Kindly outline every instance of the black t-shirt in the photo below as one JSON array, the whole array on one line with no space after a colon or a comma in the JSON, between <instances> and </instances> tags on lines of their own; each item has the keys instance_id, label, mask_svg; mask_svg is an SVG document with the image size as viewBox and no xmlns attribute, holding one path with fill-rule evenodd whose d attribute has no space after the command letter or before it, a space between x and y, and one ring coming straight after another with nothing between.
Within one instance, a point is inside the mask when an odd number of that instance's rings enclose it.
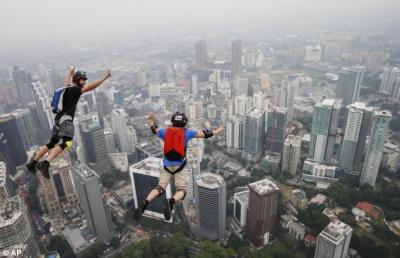
<instances>
[{"instance_id":1,"label":"black t-shirt","mask_svg":"<svg viewBox=\"0 0 400 258\"><path fill-rule=\"evenodd\" d=\"M81 91L82 87L78 86L71 86L66 88L64 93L63 100L63 107L62 112L61 112L56 116L56 120L64 114L70 115L73 119L74 118L76 107L82 93Z\"/></svg>"}]
</instances>

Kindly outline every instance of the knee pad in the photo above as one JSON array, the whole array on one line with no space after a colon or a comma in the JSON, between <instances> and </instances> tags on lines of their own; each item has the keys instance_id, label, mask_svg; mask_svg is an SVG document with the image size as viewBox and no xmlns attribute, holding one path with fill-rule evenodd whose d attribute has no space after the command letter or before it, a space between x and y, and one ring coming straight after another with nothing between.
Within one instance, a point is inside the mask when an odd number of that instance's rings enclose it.
<instances>
[{"instance_id":1,"label":"knee pad","mask_svg":"<svg viewBox=\"0 0 400 258\"><path fill-rule=\"evenodd\" d=\"M165 192L164 188L160 186L155 187L157 188L153 188L159 192L158 197L163 195Z\"/></svg>"},{"instance_id":2,"label":"knee pad","mask_svg":"<svg viewBox=\"0 0 400 258\"><path fill-rule=\"evenodd\" d=\"M64 150L66 148L70 146L72 147L71 141L72 143L72 138L68 137L65 137L65 136L61 138L62 140L62 142L63 143L59 144L60 148Z\"/></svg>"},{"instance_id":3,"label":"knee pad","mask_svg":"<svg viewBox=\"0 0 400 258\"><path fill-rule=\"evenodd\" d=\"M53 136L50 140L50 142L46 145L48 149L50 149L54 148L55 145L58 144L58 143L60 139L59 137L55 136Z\"/></svg>"},{"instance_id":4,"label":"knee pad","mask_svg":"<svg viewBox=\"0 0 400 258\"><path fill-rule=\"evenodd\" d=\"M186 195L187 194L185 189L179 189L175 192L183 192L183 196L181 200L181 201L185 199Z\"/></svg>"}]
</instances>

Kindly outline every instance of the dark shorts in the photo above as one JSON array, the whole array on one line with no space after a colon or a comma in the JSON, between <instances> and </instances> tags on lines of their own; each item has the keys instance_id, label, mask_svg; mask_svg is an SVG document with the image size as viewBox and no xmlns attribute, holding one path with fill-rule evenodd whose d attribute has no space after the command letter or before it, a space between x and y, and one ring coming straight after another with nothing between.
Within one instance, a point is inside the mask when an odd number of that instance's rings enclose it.
<instances>
[{"instance_id":1,"label":"dark shorts","mask_svg":"<svg viewBox=\"0 0 400 258\"><path fill-rule=\"evenodd\" d=\"M60 118L60 119L55 121L55 124L52 130L52 134L53 136L64 137L68 137L72 139L74 135L74 127L72 118L69 116L65 115Z\"/></svg>"}]
</instances>

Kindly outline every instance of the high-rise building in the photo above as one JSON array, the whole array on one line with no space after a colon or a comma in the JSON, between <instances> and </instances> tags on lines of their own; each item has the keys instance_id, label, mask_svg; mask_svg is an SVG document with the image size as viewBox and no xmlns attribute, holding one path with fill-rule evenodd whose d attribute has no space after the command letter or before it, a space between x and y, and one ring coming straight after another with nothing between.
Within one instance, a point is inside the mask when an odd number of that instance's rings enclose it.
<instances>
[{"instance_id":1,"label":"high-rise building","mask_svg":"<svg viewBox=\"0 0 400 258\"><path fill-rule=\"evenodd\" d=\"M51 104L51 100L47 94L47 92L46 92L43 84L39 82L32 82L32 86L34 94L37 111L38 116L41 129L41 131L45 132L50 133L50 130L53 128L54 124L54 115L52 111Z\"/></svg>"},{"instance_id":2,"label":"high-rise building","mask_svg":"<svg viewBox=\"0 0 400 258\"><path fill-rule=\"evenodd\" d=\"M258 158L264 153L265 131L265 110L261 110L254 108L246 113L244 125L244 134L243 132L244 137L243 142L244 150L249 154L254 155Z\"/></svg>"},{"instance_id":3,"label":"high-rise building","mask_svg":"<svg viewBox=\"0 0 400 258\"><path fill-rule=\"evenodd\" d=\"M366 67L366 70L369 72L377 73L382 71L383 65L390 57L390 55L391 54L380 51L376 52L368 52L364 57L363 63Z\"/></svg>"},{"instance_id":4,"label":"high-rise building","mask_svg":"<svg viewBox=\"0 0 400 258\"><path fill-rule=\"evenodd\" d=\"M135 149L134 145L138 143L136 131L133 127L134 126L129 126L127 127L127 131L128 149L130 153L131 153L135 151Z\"/></svg>"},{"instance_id":5,"label":"high-rise building","mask_svg":"<svg viewBox=\"0 0 400 258\"><path fill-rule=\"evenodd\" d=\"M116 140L117 145L121 152L129 152L129 149L127 135L127 120L128 116L124 109L115 109L112 111L111 118L111 126L115 134Z\"/></svg>"},{"instance_id":6,"label":"high-rise building","mask_svg":"<svg viewBox=\"0 0 400 258\"><path fill-rule=\"evenodd\" d=\"M234 218L238 224L241 229L243 229L246 227L247 219L247 215L249 199L249 190L245 190L245 191L238 192L234 194Z\"/></svg>"},{"instance_id":7,"label":"high-rise building","mask_svg":"<svg viewBox=\"0 0 400 258\"><path fill-rule=\"evenodd\" d=\"M202 117L203 110L202 109L203 103L200 101L189 101L185 103L185 114L187 117L189 121L198 120L196 119L201 119Z\"/></svg>"},{"instance_id":8,"label":"high-rise building","mask_svg":"<svg viewBox=\"0 0 400 258\"><path fill-rule=\"evenodd\" d=\"M85 157L86 161L91 168L100 173L104 173L108 171L110 166L109 164L109 160L105 138L103 129L97 121L87 121L81 125L81 133L83 146L85 153Z\"/></svg>"},{"instance_id":9,"label":"high-rise building","mask_svg":"<svg viewBox=\"0 0 400 258\"><path fill-rule=\"evenodd\" d=\"M55 90L59 88L64 87L64 83L63 80L60 75L55 69L50 68L45 70L45 79L48 86L48 94L52 94Z\"/></svg>"},{"instance_id":10,"label":"high-rise building","mask_svg":"<svg viewBox=\"0 0 400 258\"><path fill-rule=\"evenodd\" d=\"M308 46L306 47L305 56L305 61L308 62L319 62L321 59L322 49L321 51L321 46L317 46L319 45L315 46Z\"/></svg>"},{"instance_id":11,"label":"high-rise building","mask_svg":"<svg viewBox=\"0 0 400 258\"><path fill-rule=\"evenodd\" d=\"M17 121L15 117L11 114L0 114L0 134L4 134L4 136L7 141L7 147L11 155L10 159L11 164L6 165L20 166L26 163L27 157L18 127Z\"/></svg>"},{"instance_id":12,"label":"high-rise building","mask_svg":"<svg viewBox=\"0 0 400 258\"><path fill-rule=\"evenodd\" d=\"M109 153L113 153L117 152L116 149L115 140L113 131L109 128L105 128L107 129L104 129L104 135L106 144L107 152Z\"/></svg>"},{"instance_id":13,"label":"high-rise building","mask_svg":"<svg viewBox=\"0 0 400 258\"><path fill-rule=\"evenodd\" d=\"M319 234L316 247L315 254L314 258L348 258L348 252L352 234L353 230L350 226L338 220L334 220Z\"/></svg>"},{"instance_id":14,"label":"high-rise building","mask_svg":"<svg viewBox=\"0 0 400 258\"><path fill-rule=\"evenodd\" d=\"M16 196L0 202L0 249L3 250L7 249L11 249L15 250L17 246L23 246L24 248L23 252L21 257L38 257L39 253L39 248L37 243L35 237L30 221L28 217L28 213L23 201Z\"/></svg>"},{"instance_id":15,"label":"high-rise building","mask_svg":"<svg viewBox=\"0 0 400 258\"><path fill-rule=\"evenodd\" d=\"M10 178L9 179L6 163L1 161L0 162L0 202L2 202L9 198L10 198L15 195L15 191Z\"/></svg>"},{"instance_id":16,"label":"high-rise building","mask_svg":"<svg viewBox=\"0 0 400 258\"><path fill-rule=\"evenodd\" d=\"M4 133L0 131L0 161L4 162L6 164L9 174L14 175L17 173L14 157L12 154L10 145L5 133Z\"/></svg>"},{"instance_id":17,"label":"high-rise building","mask_svg":"<svg viewBox=\"0 0 400 258\"><path fill-rule=\"evenodd\" d=\"M247 220L247 226L246 226L248 235L251 242L254 246L259 247L270 243L276 236L278 221L278 213L277 215L279 189L276 184L268 179L265 179L249 184L249 198Z\"/></svg>"},{"instance_id":18,"label":"high-rise building","mask_svg":"<svg viewBox=\"0 0 400 258\"><path fill-rule=\"evenodd\" d=\"M187 156L188 164L188 168L183 172L186 174L187 182L187 188L186 190L187 194L184 200L184 203L188 204L192 204L194 199L194 180L196 176L200 175L200 164L202 160L204 148L204 144L200 143L201 142L195 143L192 140L189 144L186 155Z\"/></svg>"},{"instance_id":19,"label":"high-rise building","mask_svg":"<svg viewBox=\"0 0 400 258\"><path fill-rule=\"evenodd\" d=\"M240 38L239 40L234 40L232 43L232 62L231 73L233 78L237 76L238 75L242 74L242 46Z\"/></svg>"},{"instance_id":20,"label":"high-rise building","mask_svg":"<svg viewBox=\"0 0 400 258\"><path fill-rule=\"evenodd\" d=\"M346 172L350 172L355 171L360 172L360 164L363 157L364 153L365 142L369 126L371 120L372 110L371 108L367 108L365 104L360 102L357 102L353 104L348 106L347 111L347 118L346 125L344 129L344 135L340 147L338 163L338 166L345 170Z\"/></svg>"},{"instance_id":21,"label":"high-rise building","mask_svg":"<svg viewBox=\"0 0 400 258\"><path fill-rule=\"evenodd\" d=\"M228 120L227 125L227 135L226 133L227 141L227 146L228 148L232 148L238 150L243 148L244 130L244 118L239 116L235 116Z\"/></svg>"},{"instance_id":22,"label":"high-rise building","mask_svg":"<svg viewBox=\"0 0 400 258\"><path fill-rule=\"evenodd\" d=\"M284 142L286 137L286 129L287 123L286 108L273 107L268 110L266 121L266 150L268 151L282 154Z\"/></svg>"},{"instance_id":23,"label":"high-rise building","mask_svg":"<svg viewBox=\"0 0 400 258\"><path fill-rule=\"evenodd\" d=\"M313 116L309 153L309 158L317 162L322 162L331 163L332 161L333 151L335 143L336 137L336 132L338 124L341 105L340 101L333 99L325 99L321 102L318 102L315 106Z\"/></svg>"},{"instance_id":24,"label":"high-rise building","mask_svg":"<svg viewBox=\"0 0 400 258\"><path fill-rule=\"evenodd\" d=\"M107 97L105 93L103 92L97 92L95 96L96 96L97 109L100 120L99 120L101 125L104 127L104 120L106 116L110 114L111 110L111 106Z\"/></svg>"},{"instance_id":25,"label":"high-rise building","mask_svg":"<svg viewBox=\"0 0 400 258\"><path fill-rule=\"evenodd\" d=\"M22 142L24 146L25 150L29 150L37 141L31 114L29 109L17 109L12 112L12 114L15 118L17 123L19 134L20 132Z\"/></svg>"},{"instance_id":26,"label":"high-rise building","mask_svg":"<svg viewBox=\"0 0 400 258\"><path fill-rule=\"evenodd\" d=\"M268 108L268 102L265 96L262 92L258 92L253 94L253 106L258 109L262 109L267 110Z\"/></svg>"},{"instance_id":27,"label":"high-rise building","mask_svg":"<svg viewBox=\"0 0 400 258\"><path fill-rule=\"evenodd\" d=\"M295 86L295 81L289 81L285 80L283 81L282 81L280 86L277 91L276 96L276 105L277 107L286 108L287 112L287 118L290 122L294 117L294 102L296 93Z\"/></svg>"},{"instance_id":28,"label":"high-rise building","mask_svg":"<svg viewBox=\"0 0 400 258\"><path fill-rule=\"evenodd\" d=\"M235 99L234 110L235 110L234 114L236 115L245 116L245 115L247 112L252 106L252 101L251 97L247 97L242 95L243 96L237 96Z\"/></svg>"},{"instance_id":29,"label":"high-rise building","mask_svg":"<svg viewBox=\"0 0 400 258\"><path fill-rule=\"evenodd\" d=\"M192 74L191 81L191 91L190 91L193 98L197 98L198 92L198 78L196 74Z\"/></svg>"},{"instance_id":30,"label":"high-rise building","mask_svg":"<svg viewBox=\"0 0 400 258\"><path fill-rule=\"evenodd\" d=\"M393 94L392 96L394 100L399 101L400 101L400 77L399 77L395 80Z\"/></svg>"},{"instance_id":31,"label":"high-rise building","mask_svg":"<svg viewBox=\"0 0 400 258\"><path fill-rule=\"evenodd\" d=\"M359 100L360 91L365 70L365 68L361 66L357 67L343 68L339 75L337 89L336 93L336 97L343 99L343 104L348 105L353 103Z\"/></svg>"},{"instance_id":32,"label":"high-rise building","mask_svg":"<svg viewBox=\"0 0 400 258\"><path fill-rule=\"evenodd\" d=\"M73 185L70 171L68 162L65 159L61 158L53 162L50 168L50 179L47 179L42 176L39 176L40 185L41 185L45 203L47 209L50 213L58 211L62 208L61 203L64 203L72 205L78 205L78 196L75 190Z\"/></svg>"},{"instance_id":33,"label":"high-rise building","mask_svg":"<svg viewBox=\"0 0 400 258\"><path fill-rule=\"evenodd\" d=\"M387 94L391 96L393 95L395 87L396 80L399 76L400 78L400 69L396 67L384 67L383 70L383 76L380 87L380 92Z\"/></svg>"},{"instance_id":34,"label":"high-rise building","mask_svg":"<svg viewBox=\"0 0 400 258\"><path fill-rule=\"evenodd\" d=\"M103 189L99 175L94 171L85 165L79 164L73 167L73 174L74 184L78 194L79 195L80 205L86 217L89 229L103 242L109 244L112 237L113 231L113 227L111 215L109 208L106 202L106 198Z\"/></svg>"},{"instance_id":35,"label":"high-rise building","mask_svg":"<svg viewBox=\"0 0 400 258\"><path fill-rule=\"evenodd\" d=\"M32 81L31 75L24 70L20 69L16 66L14 66L12 72L12 73L15 83L18 95L19 95L20 101L21 104L26 106L30 103L35 101L34 98L32 89L31 85Z\"/></svg>"},{"instance_id":36,"label":"high-rise building","mask_svg":"<svg viewBox=\"0 0 400 258\"><path fill-rule=\"evenodd\" d=\"M226 233L226 184L223 178L219 175L211 173L202 173L195 178L195 186L196 210L198 222L195 234L198 238L212 240L224 240Z\"/></svg>"},{"instance_id":37,"label":"high-rise building","mask_svg":"<svg viewBox=\"0 0 400 258\"><path fill-rule=\"evenodd\" d=\"M234 82L235 88L235 95L238 96L242 96L242 95L247 97L248 96L249 82L248 78L243 76L237 76Z\"/></svg>"},{"instance_id":38,"label":"high-rise building","mask_svg":"<svg viewBox=\"0 0 400 258\"><path fill-rule=\"evenodd\" d=\"M162 162L162 158L149 157L129 167L130 174L132 185L134 200L135 209L139 206L139 202L145 199L150 191L158 185L158 179L163 169ZM166 198L172 198L171 189L171 184L168 184L164 195L161 196L150 203L147 208L144 212L144 216L164 220L164 202ZM172 219L168 222L172 222Z\"/></svg>"},{"instance_id":39,"label":"high-rise building","mask_svg":"<svg viewBox=\"0 0 400 258\"><path fill-rule=\"evenodd\" d=\"M363 167L360 179L360 185L369 184L374 188L379 168L382 158L385 141L387 140L389 129L389 124L392 114L388 111L378 111L374 113L373 122L371 130L370 137Z\"/></svg>"},{"instance_id":40,"label":"high-rise building","mask_svg":"<svg viewBox=\"0 0 400 258\"><path fill-rule=\"evenodd\" d=\"M208 62L208 57L207 42L204 40L200 40L195 43L196 57L196 62L198 67L202 68L206 67L206 66Z\"/></svg>"},{"instance_id":41,"label":"high-rise building","mask_svg":"<svg viewBox=\"0 0 400 258\"><path fill-rule=\"evenodd\" d=\"M292 176L297 175L298 169L300 163L301 145L301 140L302 140L300 136L288 135L284 143L284 146L282 162L282 171L288 171Z\"/></svg>"}]
</instances>

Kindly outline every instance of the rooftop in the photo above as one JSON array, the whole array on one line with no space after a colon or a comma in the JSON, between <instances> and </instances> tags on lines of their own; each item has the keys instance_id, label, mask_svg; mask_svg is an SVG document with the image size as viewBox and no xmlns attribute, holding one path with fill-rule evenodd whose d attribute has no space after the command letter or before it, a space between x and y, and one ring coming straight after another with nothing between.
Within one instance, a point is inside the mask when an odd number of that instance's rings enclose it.
<instances>
[{"instance_id":1,"label":"rooftop","mask_svg":"<svg viewBox=\"0 0 400 258\"><path fill-rule=\"evenodd\" d=\"M206 188L214 189L217 188L225 183L224 179L219 175L208 172L205 172L196 177L196 183L200 186Z\"/></svg>"},{"instance_id":2,"label":"rooftop","mask_svg":"<svg viewBox=\"0 0 400 258\"><path fill-rule=\"evenodd\" d=\"M86 179L91 177L98 176L94 171L87 166L85 165L80 164L76 166L75 167L75 172L83 178L85 178Z\"/></svg>"},{"instance_id":3,"label":"rooftop","mask_svg":"<svg viewBox=\"0 0 400 258\"><path fill-rule=\"evenodd\" d=\"M335 241L339 241L346 233L352 230L352 228L346 224L336 219L328 224L328 226L320 233L330 238Z\"/></svg>"},{"instance_id":4,"label":"rooftop","mask_svg":"<svg viewBox=\"0 0 400 258\"><path fill-rule=\"evenodd\" d=\"M265 179L252 183L249 184L249 187L259 194L265 194L271 192L279 191L279 189L277 185L270 180L268 179Z\"/></svg>"},{"instance_id":5,"label":"rooftop","mask_svg":"<svg viewBox=\"0 0 400 258\"><path fill-rule=\"evenodd\" d=\"M1 201L0 204L0 227L4 227L9 226L15 223L23 214L21 210L21 200L16 196L5 201Z\"/></svg>"},{"instance_id":6,"label":"rooftop","mask_svg":"<svg viewBox=\"0 0 400 258\"><path fill-rule=\"evenodd\" d=\"M149 157L141 161L130 166L130 169L144 170L147 171L159 171L161 166L162 166L162 159L160 158L153 157Z\"/></svg>"},{"instance_id":7,"label":"rooftop","mask_svg":"<svg viewBox=\"0 0 400 258\"><path fill-rule=\"evenodd\" d=\"M130 184L126 184L122 186L115 191L115 194L119 196L122 200L128 200L132 198L133 198L132 186Z\"/></svg>"}]
</instances>

